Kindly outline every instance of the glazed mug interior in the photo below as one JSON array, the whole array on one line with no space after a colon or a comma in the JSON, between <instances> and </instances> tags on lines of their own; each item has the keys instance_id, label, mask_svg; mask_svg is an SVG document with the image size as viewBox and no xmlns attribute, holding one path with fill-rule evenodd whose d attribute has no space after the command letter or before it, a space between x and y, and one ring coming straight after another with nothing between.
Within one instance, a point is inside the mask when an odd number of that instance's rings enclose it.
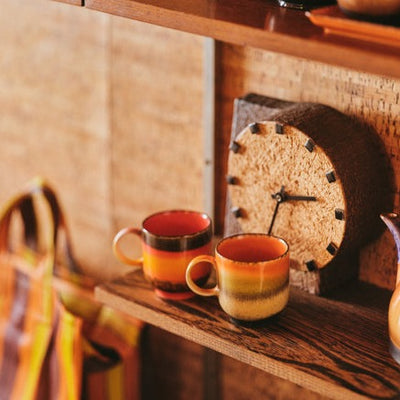
<instances>
[{"instance_id":1,"label":"glazed mug interior","mask_svg":"<svg viewBox=\"0 0 400 400\"><path fill-rule=\"evenodd\" d=\"M211 250L212 228L212 220L204 213L195 211L179 210L171 210L157 213L146 218L143 222L141 228L129 227L120 230L115 237L113 243L113 252L118 260L128 265L142 267L146 279L151 282L158 296L165 299L176 300L186 299L193 296L186 283L185 274L186 268L191 259L200 254L209 254ZM127 256L121 249L119 245L122 238L130 234L140 236L142 244L142 257L138 259L133 259ZM200 285L206 282L210 273L210 266L204 263L196 272L194 278Z\"/></svg>"},{"instance_id":2,"label":"glazed mug interior","mask_svg":"<svg viewBox=\"0 0 400 400\"><path fill-rule=\"evenodd\" d=\"M256 234L243 234L227 237L218 243L214 256L205 255L197 257L189 263L186 273L186 280L188 285L193 292L202 296L218 296L221 307L226 313L236 320L243 321L249 321L262 320L280 312L287 304L289 296L289 245L282 239L271 235L254 233ZM209 262L216 269L217 283L214 288L202 288L193 281L193 274L196 270L198 263L204 263Z\"/></svg>"}]
</instances>

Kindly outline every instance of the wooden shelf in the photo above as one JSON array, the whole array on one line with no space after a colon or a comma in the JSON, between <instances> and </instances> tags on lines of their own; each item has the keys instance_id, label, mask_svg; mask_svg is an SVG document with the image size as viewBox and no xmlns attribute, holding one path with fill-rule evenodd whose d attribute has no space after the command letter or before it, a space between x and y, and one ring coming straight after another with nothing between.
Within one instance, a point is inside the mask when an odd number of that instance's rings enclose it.
<instances>
[{"instance_id":1,"label":"wooden shelf","mask_svg":"<svg viewBox=\"0 0 400 400\"><path fill-rule=\"evenodd\" d=\"M96 297L100 301L146 322L272 374L334 399L359 399L366 398L387 399L398 398L400 391L400 366L393 361L388 352L387 310L390 293L366 284L356 283L329 299L314 296L296 289L291 289L291 296L288 306L281 314L261 323L245 326L234 324L220 308L216 298L195 298L180 302L167 302L157 298L139 270L119 279L96 288Z\"/></svg>"},{"instance_id":2,"label":"wooden shelf","mask_svg":"<svg viewBox=\"0 0 400 400\"><path fill-rule=\"evenodd\" d=\"M376 74L400 78L400 47L380 45L365 41L324 34L322 29L312 24L303 12L279 7L275 0L133 0L85 0L85 6L92 9L157 25L214 38L224 42L264 49Z\"/></svg>"}]
</instances>

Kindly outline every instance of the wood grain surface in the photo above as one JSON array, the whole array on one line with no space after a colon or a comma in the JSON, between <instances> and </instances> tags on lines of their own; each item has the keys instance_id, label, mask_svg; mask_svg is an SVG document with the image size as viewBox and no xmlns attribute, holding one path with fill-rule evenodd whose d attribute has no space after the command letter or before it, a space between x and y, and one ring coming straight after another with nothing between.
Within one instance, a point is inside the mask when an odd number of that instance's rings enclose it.
<instances>
[{"instance_id":1,"label":"wood grain surface","mask_svg":"<svg viewBox=\"0 0 400 400\"><path fill-rule=\"evenodd\" d=\"M203 0L194 2L189 0L177 0L173 1L157 0L86 0L85 5L90 8L112 14L200 35L212 37L218 40L243 46L249 46L310 59L351 68L372 73L377 73L400 78L399 66L400 48L374 44L370 42L339 37L334 35L326 35L322 29L314 25L309 21L304 12L279 7L277 2L273 0L218 0ZM385 62L380 62L383 57Z\"/></svg>"},{"instance_id":2,"label":"wood grain surface","mask_svg":"<svg viewBox=\"0 0 400 400\"><path fill-rule=\"evenodd\" d=\"M387 319L382 311L363 305L356 305L333 299L327 299L313 296L292 288L291 298L287 307L281 314L265 321L244 326L235 324L220 308L216 298L196 298L181 302L165 302L156 297L150 285L145 281L141 272L138 271L96 289L96 295L99 300L161 328L287 380L331 398L344 399L378 398L383 399L397 398L400 394L400 370L388 353L387 328ZM361 287L352 287L354 299ZM368 288L362 287L364 294L368 292ZM386 295L385 305L389 301Z\"/></svg>"}]
</instances>

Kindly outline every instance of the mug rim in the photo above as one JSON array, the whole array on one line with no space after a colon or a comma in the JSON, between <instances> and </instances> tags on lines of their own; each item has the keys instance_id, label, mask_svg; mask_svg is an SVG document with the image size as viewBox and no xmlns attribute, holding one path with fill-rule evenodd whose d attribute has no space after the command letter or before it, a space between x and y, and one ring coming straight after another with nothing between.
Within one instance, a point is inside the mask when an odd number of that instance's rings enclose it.
<instances>
[{"instance_id":1,"label":"mug rim","mask_svg":"<svg viewBox=\"0 0 400 400\"><path fill-rule=\"evenodd\" d=\"M190 251L204 246L211 242L213 234L213 226L211 217L207 214L205 212L181 209L160 211L152 214L145 218L142 223L142 229L141 227L143 241L149 246L155 249L172 252ZM205 219L208 223L206 227L197 231L196 232L182 235L159 235L150 231L144 227L145 222L153 217L164 214L172 214L174 213L181 213L197 215Z\"/></svg>"},{"instance_id":2,"label":"mug rim","mask_svg":"<svg viewBox=\"0 0 400 400\"><path fill-rule=\"evenodd\" d=\"M142 222L142 231L156 238L169 239L175 240L179 238L188 238L193 237L208 231L212 228L212 221L208 214L204 212L200 211L180 209L170 209L172 210L167 210L156 212L146 217ZM208 221L208 225L204 228L193 233L180 235L162 235L154 233L144 227L145 223L152 218L164 214L177 214L175 213L193 214L204 217Z\"/></svg>"},{"instance_id":3,"label":"mug rim","mask_svg":"<svg viewBox=\"0 0 400 400\"><path fill-rule=\"evenodd\" d=\"M250 232L252 233L240 233L231 235L224 238L220 240L216 246L215 250L216 254L223 259L231 261L240 264L244 264L248 265L255 264L266 263L279 260L287 256L289 252L289 245L287 241L281 237L265 233ZM267 237L276 239L285 245L286 249L284 253L277 257L268 260L252 261L243 261L235 260L232 258L227 257L223 255L219 252L219 248L222 243L233 239L233 240L239 237L243 237L244 236L248 236L246 237L252 236Z\"/></svg>"}]
</instances>

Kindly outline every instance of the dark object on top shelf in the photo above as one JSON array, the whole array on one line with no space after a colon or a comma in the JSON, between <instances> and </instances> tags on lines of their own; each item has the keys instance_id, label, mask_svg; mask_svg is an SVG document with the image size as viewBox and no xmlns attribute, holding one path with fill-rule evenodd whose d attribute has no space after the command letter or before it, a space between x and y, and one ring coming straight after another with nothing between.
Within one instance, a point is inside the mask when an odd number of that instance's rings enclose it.
<instances>
[{"instance_id":1,"label":"dark object on top shelf","mask_svg":"<svg viewBox=\"0 0 400 400\"><path fill-rule=\"evenodd\" d=\"M341 8L342 12L352 19L369 22L377 24L388 25L395 26L396 27L400 26L400 14L393 15L387 16L374 16L352 12L345 9Z\"/></svg>"},{"instance_id":2,"label":"dark object on top shelf","mask_svg":"<svg viewBox=\"0 0 400 400\"><path fill-rule=\"evenodd\" d=\"M352 18L372 22L397 26L399 25L400 15L400 0L382 0L378 2L370 0L338 0L337 2L340 9L347 15Z\"/></svg>"},{"instance_id":3,"label":"dark object on top shelf","mask_svg":"<svg viewBox=\"0 0 400 400\"><path fill-rule=\"evenodd\" d=\"M286 8L291 8L301 10L307 10L315 8L321 7L332 4L334 4L337 2L334 0L277 0L279 5Z\"/></svg>"}]
</instances>

